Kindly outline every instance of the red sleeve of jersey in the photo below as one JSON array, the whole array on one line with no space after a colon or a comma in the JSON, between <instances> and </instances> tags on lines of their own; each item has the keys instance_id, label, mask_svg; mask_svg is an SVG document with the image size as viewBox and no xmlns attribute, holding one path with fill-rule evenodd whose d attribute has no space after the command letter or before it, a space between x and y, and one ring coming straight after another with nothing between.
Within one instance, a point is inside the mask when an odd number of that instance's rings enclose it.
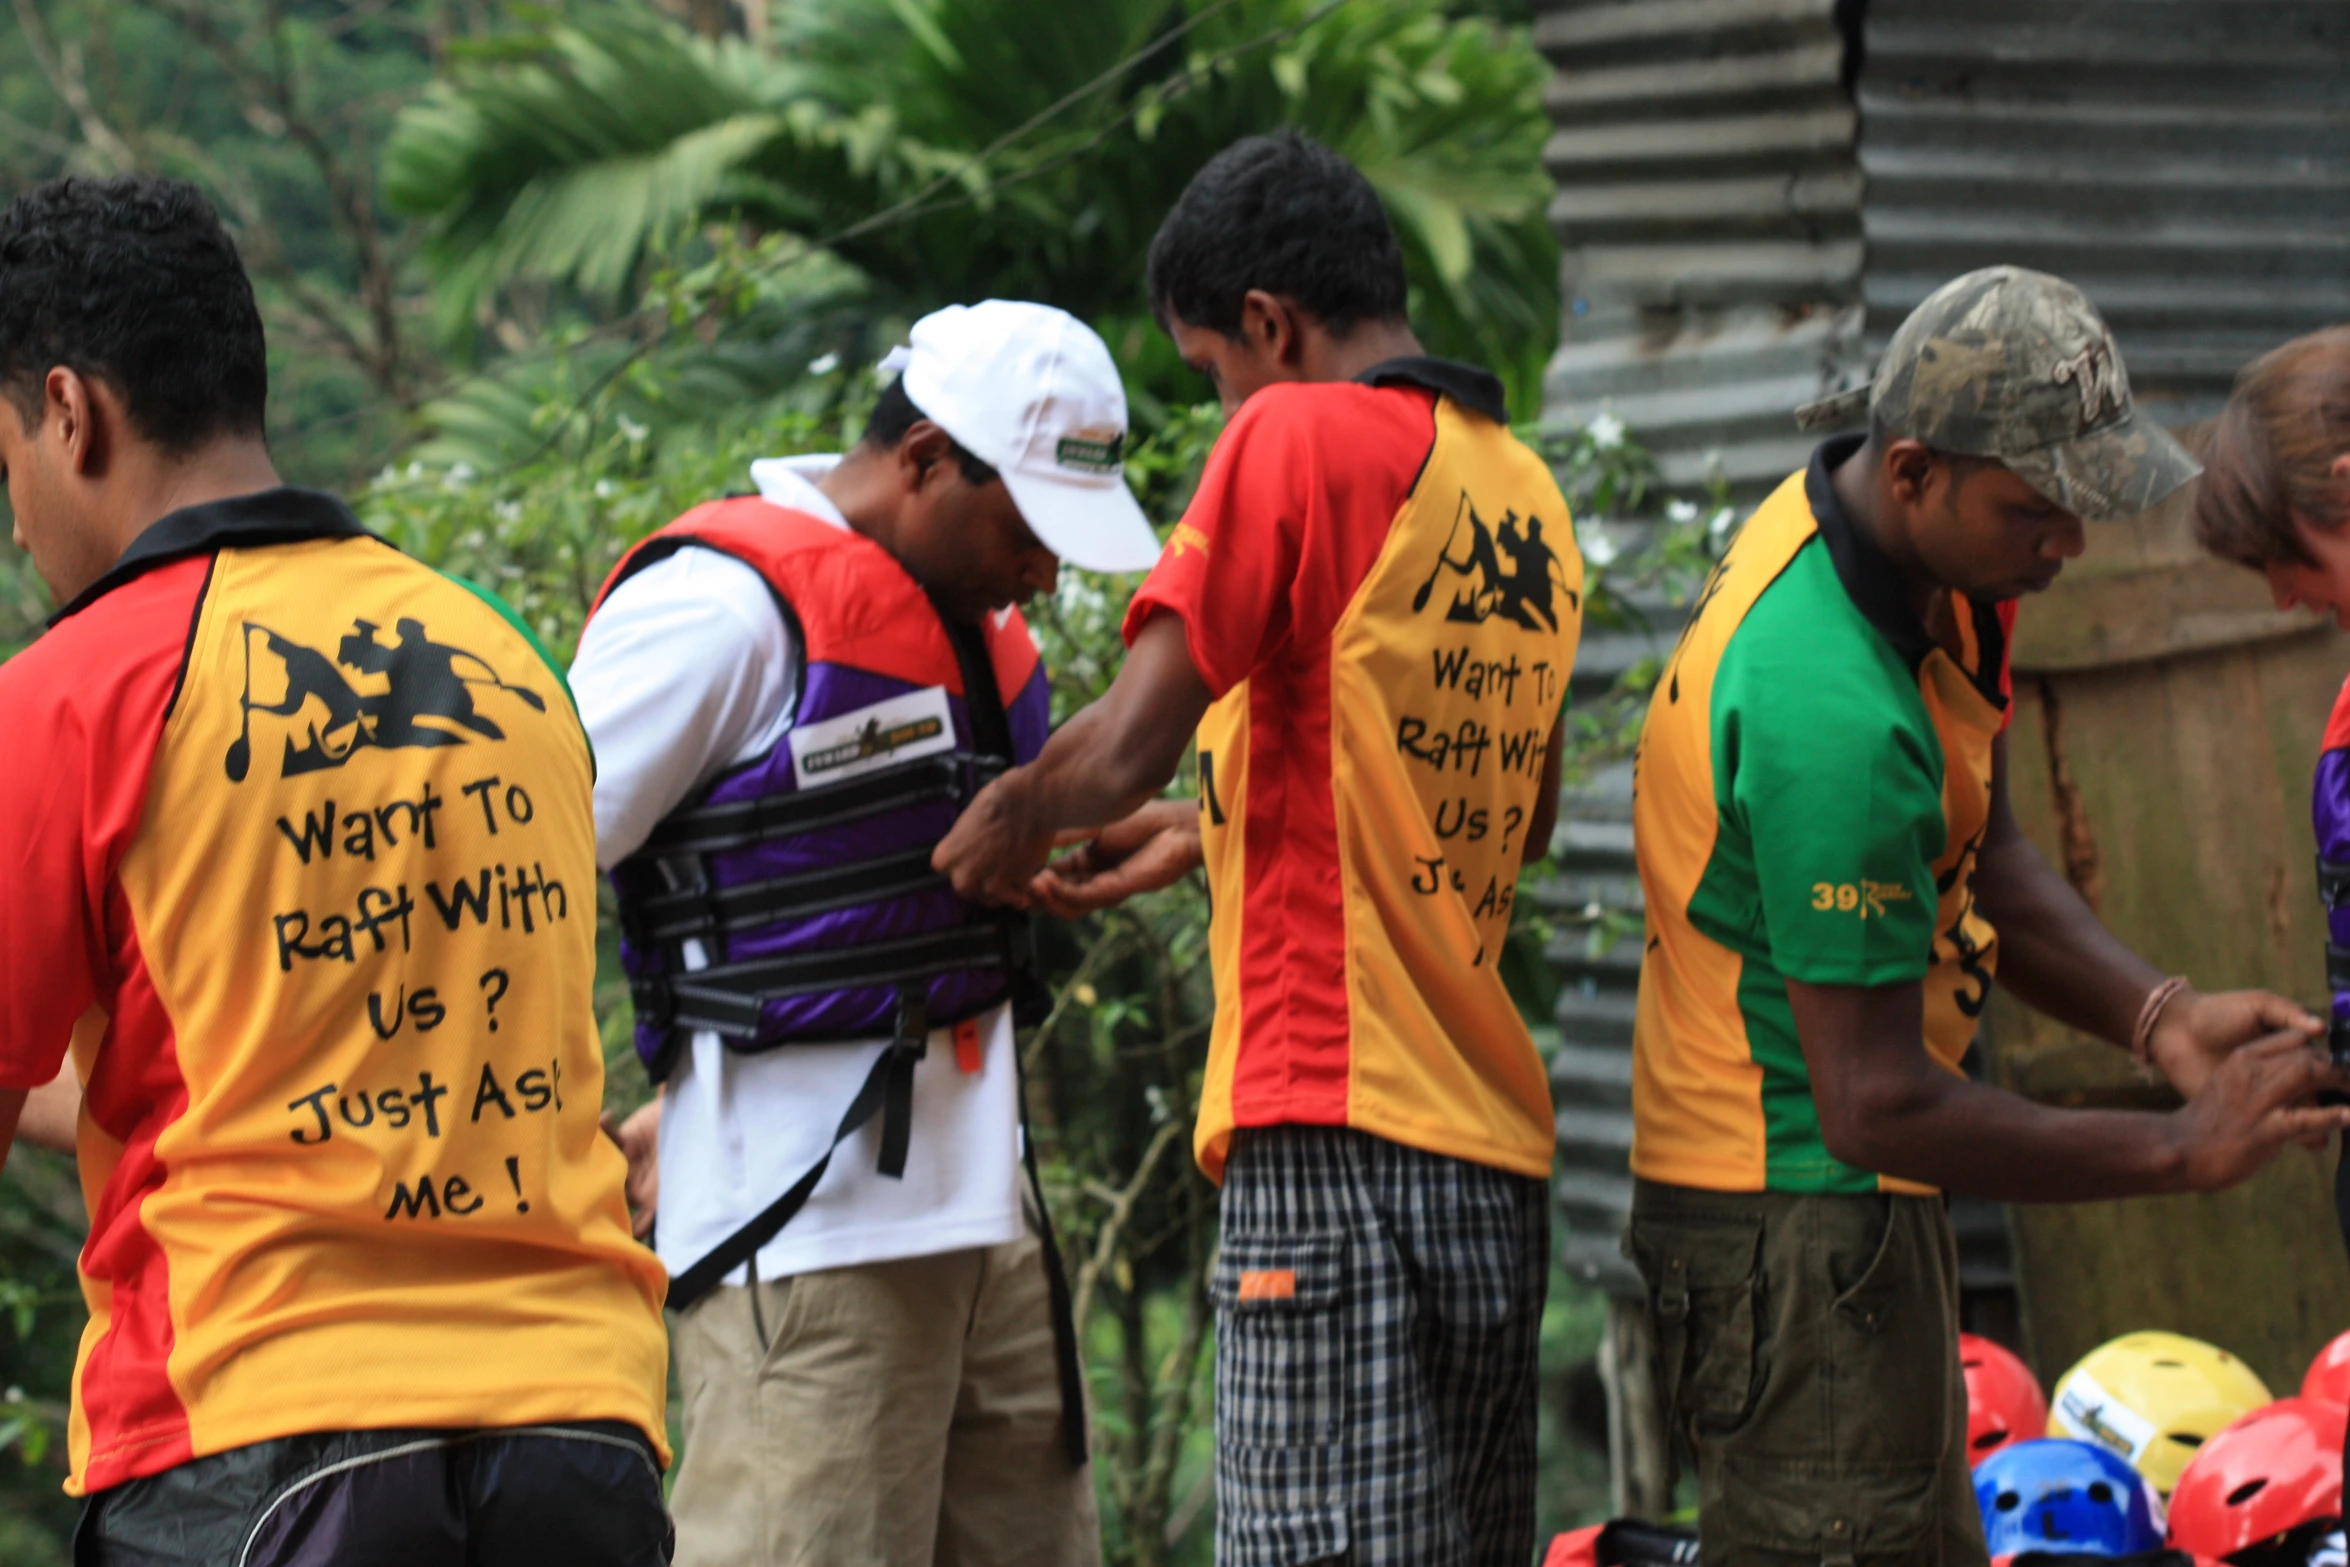
<instances>
[{"instance_id":1,"label":"red sleeve of jersey","mask_svg":"<svg viewBox=\"0 0 2350 1567\"><path fill-rule=\"evenodd\" d=\"M0 734L37 749L39 765L0 767L0 1014L0 1088L27 1089L49 1082L63 1061L75 1023L92 1003L111 997L119 953L135 944L134 933L108 929L116 873L141 820L151 766L177 686L191 624L209 568L208 556L165 566L134 579L56 627L0 669Z\"/></svg>"},{"instance_id":2,"label":"red sleeve of jersey","mask_svg":"<svg viewBox=\"0 0 2350 1567\"><path fill-rule=\"evenodd\" d=\"M1376 559L1390 525L1425 461L1435 433L1432 396L1414 388L1323 383L1276 385L1252 396L1217 440L1192 501L1128 611L1123 632L1129 645L1152 614L1164 608L1182 617L1193 663L1213 695L1220 698L1293 643L1310 644L1328 636Z\"/></svg>"}]
</instances>

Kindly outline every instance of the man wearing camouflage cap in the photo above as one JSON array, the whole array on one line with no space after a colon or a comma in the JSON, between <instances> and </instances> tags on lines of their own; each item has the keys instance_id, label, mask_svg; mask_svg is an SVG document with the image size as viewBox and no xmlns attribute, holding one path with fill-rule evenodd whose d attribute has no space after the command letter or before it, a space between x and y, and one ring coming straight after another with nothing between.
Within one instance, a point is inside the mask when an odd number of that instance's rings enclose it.
<instances>
[{"instance_id":1,"label":"man wearing camouflage cap","mask_svg":"<svg viewBox=\"0 0 2350 1567\"><path fill-rule=\"evenodd\" d=\"M2310 1101L2331 1078L2311 1043L2321 1025L2290 1002L2262 992L2203 995L2127 951L2020 833L2007 802L2008 646L2016 597L2050 585L2092 524L2141 512L2196 476L2195 462L2135 408L2110 332L2078 289L2044 274L1997 267L1963 276L1934 293L1895 334L1875 385L1802 410L1808 428L1868 420L1868 433L1832 437L1750 519L1710 580L1653 698L1638 764L1635 829L1650 930L1634 1031L1635 1197L1627 1248L1647 1283L1668 1409L1697 1454L1703 1562L1985 1561L1969 1474L1965 1393L1956 1355L1956 1257L1941 1190L2011 1201L2075 1201L2229 1186L2256 1171L2286 1142L2342 1123ZM1970 1080L1960 1070L1995 974L2026 1004L2150 1060L2189 1100L2172 1113L2055 1110Z\"/></svg>"}]
</instances>

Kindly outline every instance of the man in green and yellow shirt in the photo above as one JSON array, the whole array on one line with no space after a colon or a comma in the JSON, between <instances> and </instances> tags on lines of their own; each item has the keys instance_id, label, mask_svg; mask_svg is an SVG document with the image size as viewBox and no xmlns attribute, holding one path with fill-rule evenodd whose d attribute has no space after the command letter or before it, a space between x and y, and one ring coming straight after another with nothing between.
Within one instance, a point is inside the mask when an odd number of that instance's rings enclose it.
<instances>
[{"instance_id":1,"label":"man in green and yellow shirt","mask_svg":"<svg viewBox=\"0 0 2350 1567\"><path fill-rule=\"evenodd\" d=\"M1945 285L1897 331L1874 386L1802 411L1815 427L1868 415L1869 433L1830 439L1747 523L1708 584L1653 699L1638 762L1635 831L1650 925L1635 1029L1635 1204L1627 1245L1648 1284L1669 1408L1698 1457L1704 1562L1984 1561L1964 1442L1965 1395L1956 1357L1956 1264L1940 1189L2004 1200L2073 1201L2227 1186L2257 1171L2285 1141L2342 1124L2309 1101L2329 1077L2302 1009L2262 992L2202 996L2128 952L2023 836L2007 804L2008 645L2016 597L2045 588L2084 544L2084 523L2135 516L2195 476L2193 459L2132 407L2125 370L2102 319L2071 284L2016 268L1987 268ZM1995 974L2018 998L2072 1027L2136 1049L2190 1098L2173 1114L2055 1110L1968 1080L1960 1070Z\"/></svg>"}]
</instances>

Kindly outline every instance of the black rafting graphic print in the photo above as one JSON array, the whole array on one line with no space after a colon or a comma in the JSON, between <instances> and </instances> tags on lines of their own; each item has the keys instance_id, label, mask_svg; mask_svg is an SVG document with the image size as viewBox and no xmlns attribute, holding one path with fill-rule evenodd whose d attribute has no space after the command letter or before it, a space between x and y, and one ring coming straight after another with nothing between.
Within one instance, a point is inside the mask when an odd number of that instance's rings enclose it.
<instances>
[{"instance_id":1,"label":"black rafting graphic print","mask_svg":"<svg viewBox=\"0 0 2350 1567\"><path fill-rule=\"evenodd\" d=\"M1414 614L1424 611L1439 581L1448 573L1465 580L1455 584L1445 620L1478 625L1497 615L1530 631L1558 631L1557 597L1563 593L1570 611L1580 609L1579 592L1566 585L1556 552L1544 539L1542 521L1530 515L1521 521L1516 510L1505 509L1498 531L1490 529L1463 489L1451 528L1429 576L1413 597ZM1505 571L1500 558L1506 554L1512 564Z\"/></svg>"},{"instance_id":2,"label":"black rafting graphic print","mask_svg":"<svg viewBox=\"0 0 2350 1567\"><path fill-rule=\"evenodd\" d=\"M363 749L431 748L467 744L467 733L492 742L505 739L504 729L475 708L474 687L506 692L535 712L545 713L546 701L533 689L508 683L488 661L465 649L432 641L421 621L403 616L394 624L396 642L382 642L375 623L359 618L339 643L334 660L253 620L240 623L244 655L243 726L223 759L228 779L242 783L252 767L252 717L257 713L290 720L285 742L281 778L341 767ZM255 700L256 668L266 673L272 660L283 673L283 695L275 700ZM384 689L363 694L342 671L361 677L382 677Z\"/></svg>"}]
</instances>

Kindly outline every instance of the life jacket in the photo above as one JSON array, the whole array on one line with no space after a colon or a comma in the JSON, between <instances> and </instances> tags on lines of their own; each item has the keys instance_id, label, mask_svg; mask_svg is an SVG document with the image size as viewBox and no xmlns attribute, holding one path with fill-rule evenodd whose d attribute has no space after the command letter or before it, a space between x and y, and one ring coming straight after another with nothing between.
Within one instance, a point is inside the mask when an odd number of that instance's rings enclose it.
<instances>
[{"instance_id":1,"label":"life jacket","mask_svg":"<svg viewBox=\"0 0 2350 1567\"><path fill-rule=\"evenodd\" d=\"M931 855L980 786L1007 767L1034 759L1049 731L1049 694L1038 650L1017 610L974 629L951 627L895 557L863 535L752 497L702 504L624 555L599 593L597 608L632 574L686 547L714 548L760 572L802 647L793 723L773 750L729 771L665 820L613 873L640 1055L654 1081L665 1079L691 1032L714 1031L730 1049L755 1053L793 1044L895 1037L907 1042L1031 992L1033 973L1027 918L964 901L930 865ZM687 970L686 943L698 943L709 966Z\"/></svg>"}]
</instances>

